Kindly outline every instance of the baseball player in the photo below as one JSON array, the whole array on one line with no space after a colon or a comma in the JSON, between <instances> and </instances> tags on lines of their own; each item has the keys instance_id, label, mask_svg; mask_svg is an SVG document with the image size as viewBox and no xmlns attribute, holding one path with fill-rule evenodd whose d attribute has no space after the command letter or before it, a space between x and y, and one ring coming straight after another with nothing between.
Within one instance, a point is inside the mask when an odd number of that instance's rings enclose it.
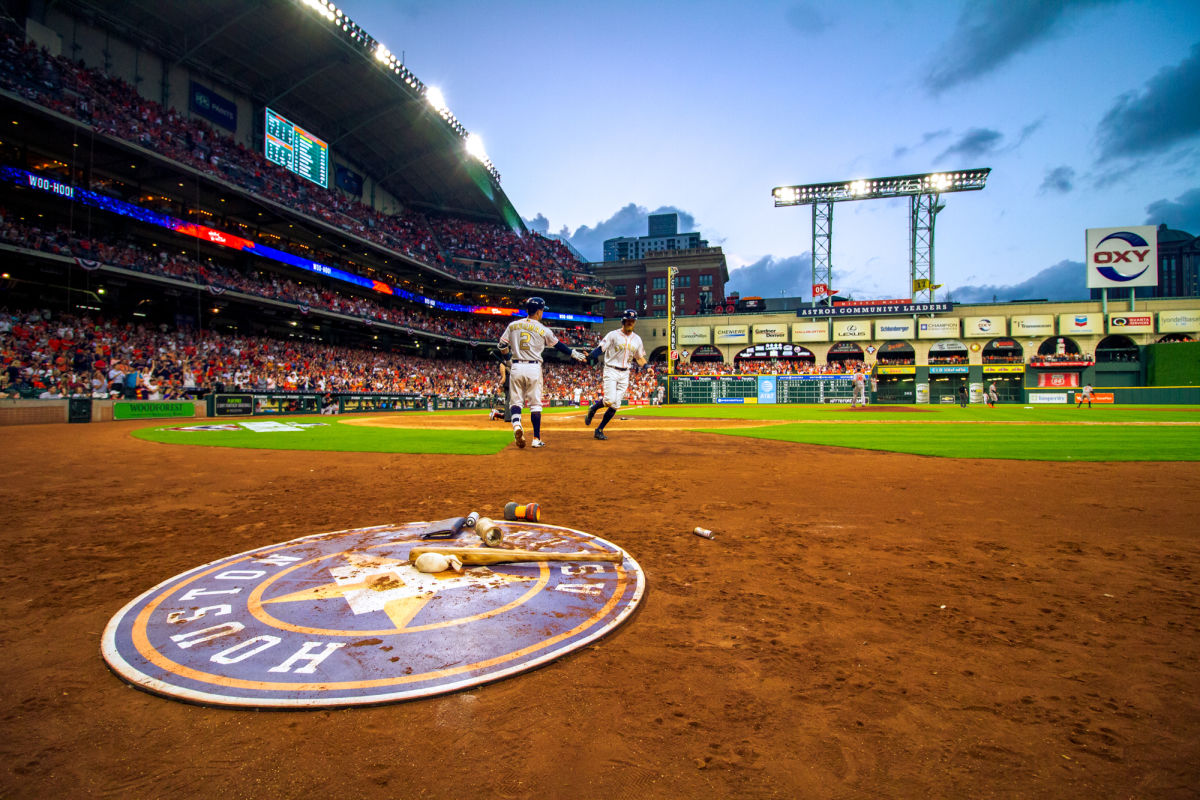
<instances>
[{"instance_id":1,"label":"baseball player","mask_svg":"<svg viewBox=\"0 0 1200 800\"><path fill-rule=\"evenodd\" d=\"M521 420L523 404L530 407L533 431L532 447L539 448L546 446L540 438L542 402L542 352L548 345L582 363L588 358L580 351L567 347L541 321L547 303L540 297L531 297L523 303L528 316L513 321L506 328L499 341L499 349L511 357L509 404L515 440L518 448L525 448L526 439Z\"/></svg>"},{"instance_id":2,"label":"baseball player","mask_svg":"<svg viewBox=\"0 0 1200 800\"><path fill-rule=\"evenodd\" d=\"M591 361L603 358L603 396L590 406L585 418L585 424L590 426L596 412L603 406L608 407L594 433L594 439L607 440L604 429L621 405L629 385L629 374L631 367L645 365L647 360L642 340L634 331L637 315L635 310L629 309L623 312L621 328L610 332L604 336L600 343L586 358Z\"/></svg>"},{"instance_id":3,"label":"baseball player","mask_svg":"<svg viewBox=\"0 0 1200 800\"><path fill-rule=\"evenodd\" d=\"M1077 396L1077 409L1082 406L1082 402L1087 402L1089 408L1092 408L1093 392L1093 387L1089 384L1082 387L1082 391Z\"/></svg>"},{"instance_id":4,"label":"baseball player","mask_svg":"<svg viewBox=\"0 0 1200 800\"><path fill-rule=\"evenodd\" d=\"M994 408L998 400L998 390L995 381L992 381L989 385L987 389L988 405Z\"/></svg>"},{"instance_id":5,"label":"baseball player","mask_svg":"<svg viewBox=\"0 0 1200 800\"><path fill-rule=\"evenodd\" d=\"M499 360L500 381L498 387L498 394L497 407L493 407L489 414L489 419L493 421L501 419L506 422L511 422L511 412L508 399L510 390L511 366L507 352L492 351L492 355Z\"/></svg>"},{"instance_id":6,"label":"baseball player","mask_svg":"<svg viewBox=\"0 0 1200 800\"><path fill-rule=\"evenodd\" d=\"M865 388L865 376L861 368L856 368L852 378L853 384L851 407L854 408L860 403L865 407L866 403Z\"/></svg>"}]
</instances>

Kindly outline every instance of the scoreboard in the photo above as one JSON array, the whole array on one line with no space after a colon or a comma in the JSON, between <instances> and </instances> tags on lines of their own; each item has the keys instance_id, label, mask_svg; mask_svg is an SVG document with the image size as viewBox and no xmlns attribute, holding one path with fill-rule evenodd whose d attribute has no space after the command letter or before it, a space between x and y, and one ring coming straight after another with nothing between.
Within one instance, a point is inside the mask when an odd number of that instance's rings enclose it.
<instances>
[{"instance_id":1,"label":"scoreboard","mask_svg":"<svg viewBox=\"0 0 1200 800\"><path fill-rule=\"evenodd\" d=\"M329 157L328 144L271 109L265 108L265 155L267 159L325 188L329 187Z\"/></svg>"}]
</instances>

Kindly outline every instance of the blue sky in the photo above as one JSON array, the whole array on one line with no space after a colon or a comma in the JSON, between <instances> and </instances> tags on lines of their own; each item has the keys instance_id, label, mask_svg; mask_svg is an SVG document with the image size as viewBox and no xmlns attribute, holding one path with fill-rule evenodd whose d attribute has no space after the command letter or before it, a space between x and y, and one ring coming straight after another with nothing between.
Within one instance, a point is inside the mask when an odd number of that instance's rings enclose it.
<instances>
[{"instance_id":1,"label":"blue sky","mask_svg":"<svg viewBox=\"0 0 1200 800\"><path fill-rule=\"evenodd\" d=\"M1035 298L1086 298L1082 260L1085 228L1162 223L1200 235L1200 3L1192 1L1028 0L817 2L507 2L348 0L340 8L403 60L427 84L440 87L459 122L482 138L510 199L534 230L565 235L586 257L598 259L603 238L645 235L648 212L679 210L682 230L696 230L728 256L731 290L766 296L808 296L811 279L811 212L809 207L774 208L770 193L774 186L983 167L993 170L985 191L945 195L936 230L936 278L957 302ZM834 288L859 300L908 297L908 202L900 199L836 204L832 255Z\"/></svg>"}]
</instances>

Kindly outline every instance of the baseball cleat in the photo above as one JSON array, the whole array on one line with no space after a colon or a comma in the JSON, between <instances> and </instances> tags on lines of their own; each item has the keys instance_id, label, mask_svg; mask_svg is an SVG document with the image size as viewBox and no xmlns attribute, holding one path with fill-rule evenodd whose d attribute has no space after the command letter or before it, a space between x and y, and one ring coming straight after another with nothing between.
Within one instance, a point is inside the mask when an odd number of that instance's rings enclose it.
<instances>
[{"instance_id":1,"label":"baseball cleat","mask_svg":"<svg viewBox=\"0 0 1200 800\"><path fill-rule=\"evenodd\" d=\"M522 427L514 427L514 437L518 448L524 448L526 444L524 433Z\"/></svg>"},{"instance_id":2,"label":"baseball cleat","mask_svg":"<svg viewBox=\"0 0 1200 800\"><path fill-rule=\"evenodd\" d=\"M538 438L534 438L531 445L534 448L541 448L547 446L542 440Z\"/></svg>"},{"instance_id":3,"label":"baseball cleat","mask_svg":"<svg viewBox=\"0 0 1200 800\"><path fill-rule=\"evenodd\" d=\"M607 440L608 438L604 432L600 430L596 430L594 433L594 438L598 440Z\"/></svg>"},{"instance_id":4,"label":"baseball cleat","mask_svg":"<svg viewBox=\"0 0 1200 800\"><path fill-rule=\"evenodd\" d=\"M590 426L593 420L596 410L594 406L590 406L586 414L585 419L585 425Z\"/></svg>"}]
</instances>

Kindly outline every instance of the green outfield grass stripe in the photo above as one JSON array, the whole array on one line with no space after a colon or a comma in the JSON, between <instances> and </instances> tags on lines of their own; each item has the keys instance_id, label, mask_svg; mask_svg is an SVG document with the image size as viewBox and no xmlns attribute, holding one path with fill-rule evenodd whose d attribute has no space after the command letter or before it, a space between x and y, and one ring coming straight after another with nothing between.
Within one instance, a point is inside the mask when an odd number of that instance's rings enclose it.
<instances>
[{"instance_id":1,"label":"green outfield grass stripe","mask_svg":"<svg viewBox=\"0 0 1200 800\"><path fill-rule=\"evenodd\" d=\"M491 455L499 452L513 440L511 429L477 431L427 430L344 425L327 417L282 418L276 421L327 422L327 426L287 432L219 431L172 431L170 427L183 427L187 424L219 424L228 421L216 419L188 421L184 424L160 425L134 431L132 436L159 443L274 450L470 455Z\"/></svg>"},{"instance_id":2,"label":"green outfield grass stripe","mask_svg":"<svg viewBox=\"0 0 1200 800\"><path fill-rule=\"evenodd\" d=\"M964 409L954 404L914 406L910 405L874 406L866 410L852 410L848 404L801 405L779 404L719 405L673 405L662 407L640 407L622 408L620 413L636 416L705 419L729 419L782 421L881 421L892 422L907 420L926 422L951 421L1062 422L1179 422L1200 424L1200 406L1167 405L1096 405L1091 408L1078 408L1073 404L1051 404L1027 406L1019 404L1002 404L992 409L980 403Z\"/></svg>"},{"instance_id":3,"label":"green outfield grass stripe","mask_svg":"<svg viewBox=\"0 0 1200 800\"><path fill-rule=\"evenodd\" d=\"M917 424L873 425L818 425L795 424L746 429L711 429L702 432L731 436L941 457L1051 461L1200 461L1200 427L1167 427L1099 425L939 425Z\"/></svg>"}]
</instances>

